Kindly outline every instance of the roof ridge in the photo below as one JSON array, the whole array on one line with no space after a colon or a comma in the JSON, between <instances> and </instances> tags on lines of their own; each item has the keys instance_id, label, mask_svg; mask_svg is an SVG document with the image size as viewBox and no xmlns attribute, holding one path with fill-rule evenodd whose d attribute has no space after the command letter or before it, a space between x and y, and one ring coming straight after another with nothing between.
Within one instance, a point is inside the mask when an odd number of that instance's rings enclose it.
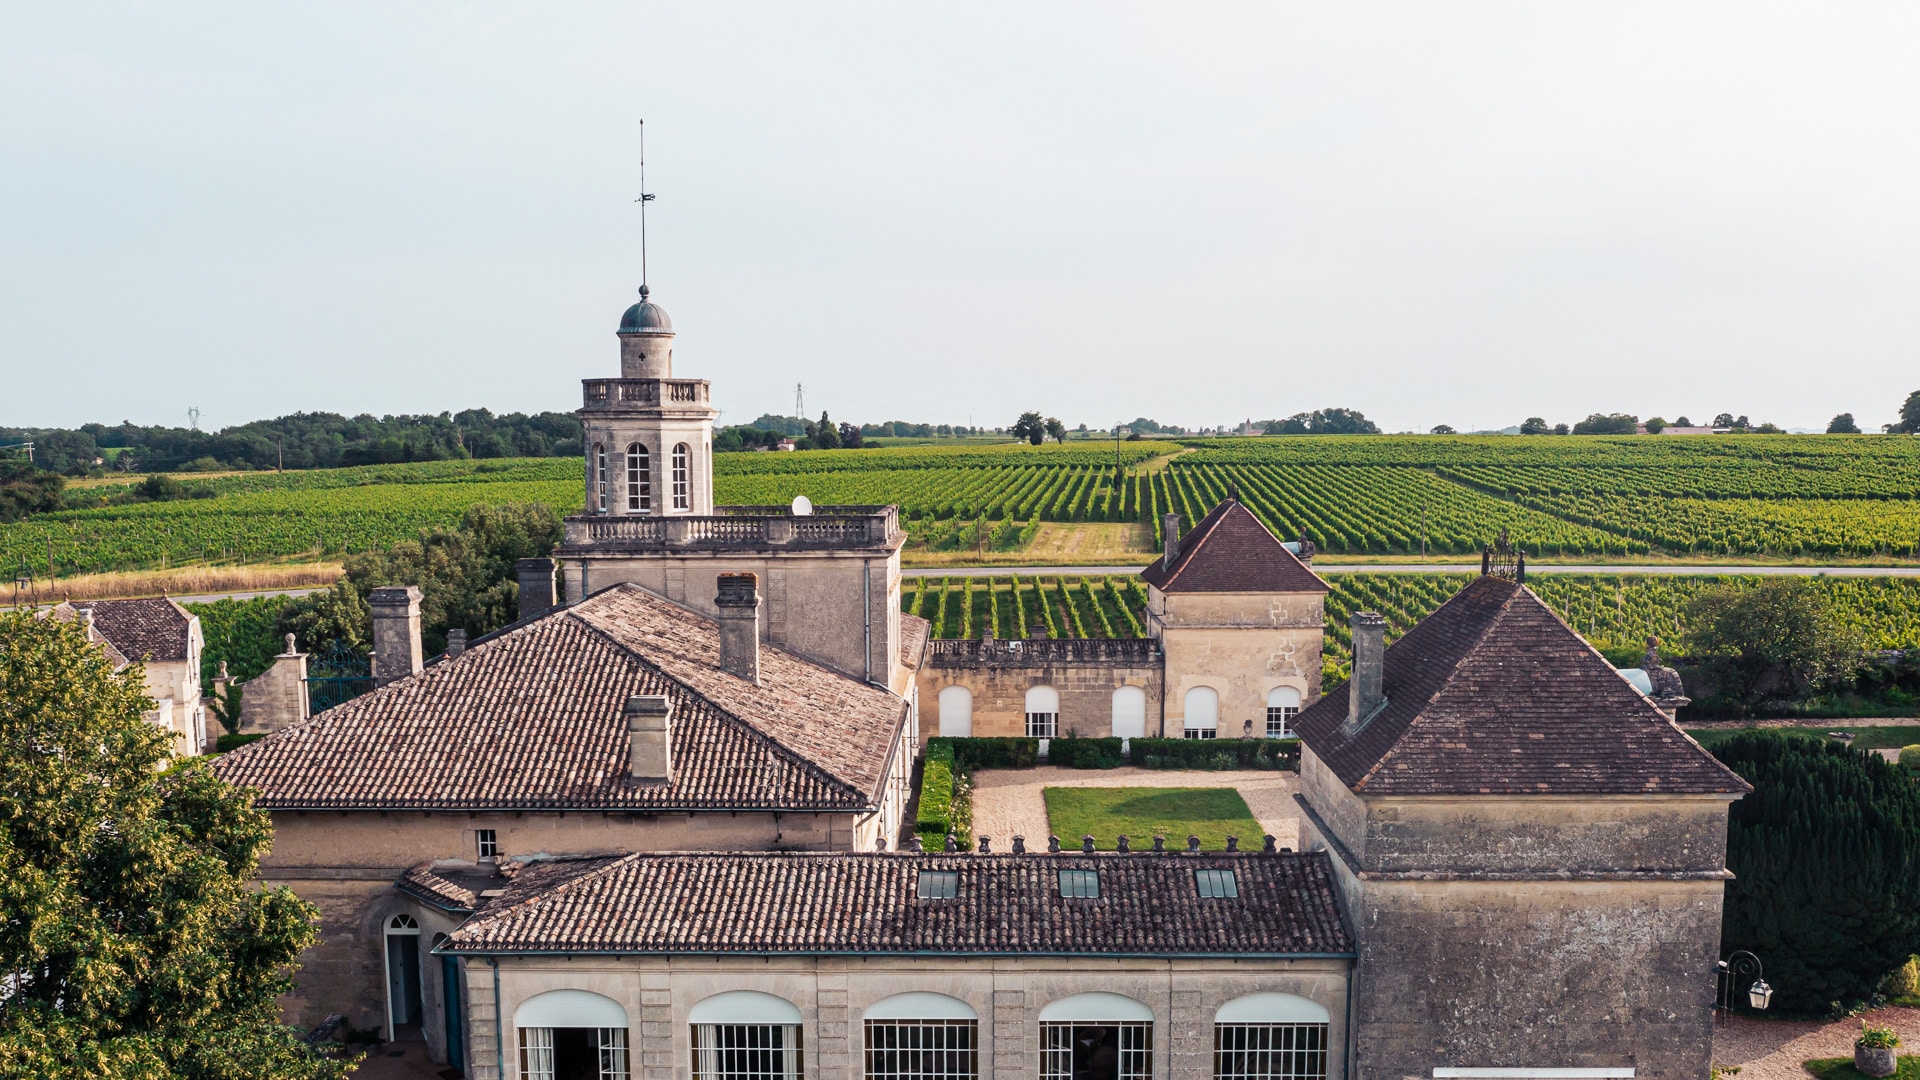
<instances>
[{"instance_id":1,"label":"roof ridge","mask_svg":"<svg viewBox=\"0 0 1920 1080\"><path fill-rule=\"evenodd\" d=\"M1485 620L1468 645L1455 657L1446 677L1409 720L1401 734L1380 757L1352 786L1356 791L1365 788L1368 782L1407 746L1407 736L1426 718L1428 707L1451 687L1459 677L1461 668L1485 641L1495 627L1505 619L1510 612L1513 601L1524 589L1524 585L1517 585L1502 601L1493 617ZM1465 594L1463 589L1455 598ZM1404 634L1395 643L1405 639Z\"/></svg>"},{"instance_id":2,"label":"roof ridge","mask_svg":"<svg viewBox=\"0 0 1920 1080\"><path fill-rule=\"evenodd\" d=\"M1188 535L1177 538L1181 548L1176 565L1166 581L1167 585L1173 585L1192 563L1194 555L1217 530L1232 506L1239 505L1237 500L1228 498L1221 501L1199 521Z\"/></svg>"}]
</instances>

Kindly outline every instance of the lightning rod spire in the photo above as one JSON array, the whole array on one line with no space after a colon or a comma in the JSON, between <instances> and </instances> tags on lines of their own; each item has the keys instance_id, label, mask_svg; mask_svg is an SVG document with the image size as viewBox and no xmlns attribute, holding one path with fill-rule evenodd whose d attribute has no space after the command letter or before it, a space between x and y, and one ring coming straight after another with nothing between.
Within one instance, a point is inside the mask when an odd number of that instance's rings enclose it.
<instances>
[{"instance_id":1,"label":"lightning rod spire","mask_svg":"<svg viewBox=\"0 0 1920 1080\"><path fill-rule=\"evenodd\" d=\"M639 175L642 192L635 201L641 205L641 224L642 284L640 288L641 299L645 300L649 294L648 283L646 231L646 204L654 200L655 196L645 191L644 168L644 119L639 121L640 131L640 150Z\"/></svg>"}]
</instances>

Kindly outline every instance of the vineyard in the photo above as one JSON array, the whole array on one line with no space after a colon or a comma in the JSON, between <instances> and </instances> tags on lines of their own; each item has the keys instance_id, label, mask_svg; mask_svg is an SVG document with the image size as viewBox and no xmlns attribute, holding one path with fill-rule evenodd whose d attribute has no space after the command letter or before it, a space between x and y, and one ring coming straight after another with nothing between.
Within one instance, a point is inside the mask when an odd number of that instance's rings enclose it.
<instances>
[{"instance_id":1,"label":"vineyard","mask_svg":"<svg viewBox=\"0 0 1920 1080\"><path fill-rule=\"evenodd\" d=\"M1123 638L1144 636L1145 591L1136 578L1100 576L1007 575L988 578L931 576L904 582L903 610L930 620L936 638L979 638L990 626L995 637L1027 637L1031 626L1044 625L1049 638ZM1614 657L1639 652L1650 635L1676 642L1687 632L1683 612L1689 600L1711 586L1757 580L1743 577L1640 575L1553 575L1533 575L1527 585L1594 645ZM1375 611L1387 618L1389 642L1460 590L1470 578L1462 574L1344 573L1326 576L1332 590L1326 601L1326 653L1339 665L1346 664L1350 646L1349 620L1354 611ZM1813 585L1827 594L1840 616L1861 632L1871 647L1884 649L1920 647L1920 578L1809 578Z\"/></svg>"},{"instance_id":2,"label":"vineyard","mask_svg":"<svg viewBox=\"0 0 1920 1080\"><path fill-rule=\"evenodd\" d=\"M1503 529L1537 559L1646 558L1906 560L1920 558L1920 440L1879 436L1555 437L1262 437L1258 438L995 447L978 445L716 456L716 499L723 504L777 505L803 494L821 504L899 504L912 552L1021 551L1044 523L1139 522L1160 545L1163 515L1176 512L1190 525L1231 490L1282 537L1307 536L1331 557L1470 556ZM569 459L505 459L181 478L197 498L102 506L127 496L133 481L85 481L74 494L75 508L0 526L0 570L60 575L304 557L335 558L411 537L423 527L452 525L471 504L537 500L572 513L582 502L581 464Z\"/></svg>"}]
</instances>

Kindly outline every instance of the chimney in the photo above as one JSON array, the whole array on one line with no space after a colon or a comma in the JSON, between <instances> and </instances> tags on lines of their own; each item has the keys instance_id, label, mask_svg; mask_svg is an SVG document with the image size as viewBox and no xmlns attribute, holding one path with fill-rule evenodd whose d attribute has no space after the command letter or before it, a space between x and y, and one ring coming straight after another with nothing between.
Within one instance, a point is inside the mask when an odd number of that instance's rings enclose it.
<instances>
[{"instance_id":1,"label":"chimney","mask_svg":"<svg viewBox=\"0 0 1920 1080\"><path fill-rule=\"evenodd\" d=\"M1383 668L1385 619L1376 612L1355 612L1351 618L1352 656L1352 671L1349 683L1349 712L1345 726L1350 730L1357 730L1373 717L1384 703Z\"/></svg>"},{"instance_id":2,"label":"chimney","mask_svg":"<svg viewBox=\"0 0 1920 1080\"><path fill-rule=\"evenodd\" d=\"M375 686L380 687L418 673L422 667L422 654L420 612L421 590L414 586L373 588L368 599L372 614L374 648L371 666Z\"/></svg>"},{"instance_id":3,"label":"chimney","mask_svg":"<svg viewBox=\"0 0 1920 1080\"><path fill-rule=\"evenodd\" d=\"M515 567L519 588L518 618L525 619L545 612L555 606L555 562L549 558L529 558L516 560Z\"/></svg>"},{"instance_id":4,"label":"chimney","mask_svg":"<svg viewBox=\"0 0 1920 1080\"><path fill-rule=\"evenodd\" d=\"M719 630L720 666L722 670L757 685L759 681L758 652L760 598L757 591L757 575L750 572L738 573L723 573L718 576L716 602Z\"/></svg>"},{"instance_id":5,"label":"chimney","mask_svg":"<svg viewBox=\"0 0 1920 1080\"><path fill-rule=\"evenodd\" d=\"M1046 625L1043 623L1031 623L1028 628L1028 637L1031 639L1047 639L1049 635Z\"/></svg>"},{"instance_id":6,"label":"chimney","mask_svg":"<svg viewBox=\"0 0 1920 1080\"><path fill-rule=\"evenodd\" d=\"M1178 557L1180 549L1180 514L1167 513L1163 519L1163 564L1170 568Z\"/></svg>"},{"instance_id":7,"label":"chimney","mask_svg":"<svg viewBox=\"0 0 1920 1080\"><path fill-rule=\"evenodd\" d=\"M467 630L458 628L447 631L447 646L444 654L450 659L460 656L466 650L467 640Z\"/></svg>"},{"instance_id":8,"label":"chimney","mask_svg":"<svg viewBox=\"0 0 1920 1080\"><path fill-rule=\"evenodd\" d=\"M629 769L631 777L636 780L663 782L670 781L672 772L671 735L672 702L663 695L630 696L624 710L630 737Z\"/></svg>"}]
</instances>

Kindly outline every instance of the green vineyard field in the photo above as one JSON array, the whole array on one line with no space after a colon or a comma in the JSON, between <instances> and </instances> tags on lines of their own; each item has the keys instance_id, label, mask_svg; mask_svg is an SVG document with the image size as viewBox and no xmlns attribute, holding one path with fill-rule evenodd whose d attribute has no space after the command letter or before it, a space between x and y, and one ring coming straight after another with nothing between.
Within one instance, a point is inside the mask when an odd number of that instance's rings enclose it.
<instances>
[{"instance_id":1,"label":"green vineyard field","mask_svg":"<svg viewBox=\"0 0 1920 1080\"><path fill-rule=\"evenodd\" d=\"M1116 444L1093 441L1040 447L967 445L717 456L716 499L723 504L780 505L803 493L818 503L899 504L913 551L1019 550L1050 522L1145 523L1158 547L1164 513L1179 513L1189 525L1231 490L1283 537L1307 536L1330 556L1471 555L1503 529L1537 559L1639 558L1920 560L1920 439L1877 436L1549 437L1307 437L1120 443L1117 456L1126 473L1115 483ZM503 459L182 478L205 497L129 505L86 505L0 526L0 569L45 575L49 555L59 576L209 562L338 556L412 537L420 528L452 525L470 504L536 500L572 513L582 504L581 464L571 459ZM74 493L77 505L124 495L131 483L86 483Z\"/></svg>"}]
</instances>

